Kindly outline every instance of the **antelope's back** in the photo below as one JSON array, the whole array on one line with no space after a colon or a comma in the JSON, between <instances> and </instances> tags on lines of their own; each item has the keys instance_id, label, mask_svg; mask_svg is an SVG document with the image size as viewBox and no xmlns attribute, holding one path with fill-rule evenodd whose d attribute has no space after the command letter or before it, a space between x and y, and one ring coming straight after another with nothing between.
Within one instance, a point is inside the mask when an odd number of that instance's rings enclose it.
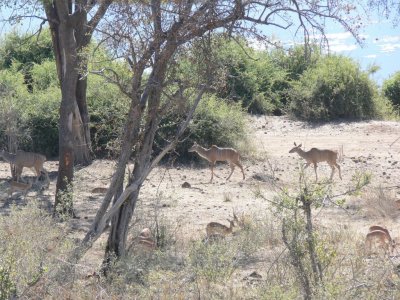
<instances>
[{"instance_id":1,"label":"antelope's back","mask_svg":"<svg viewBox=\"0 0 400 300\"><path fill-rule=\"evenodd\" d=\"M310 157L315 157L317 161L317 162L333 160L336 160L338 155L337 151L329 150L325 149L311 148L309 152L311 154Z\"/></svg>"},{"instance_id":2,"label":"antelope's back","mask_svg":"<svg viewBox=\"0 0 400 300\"><path fill-rule=\"evenodd\" d=\"M218 160L222 161L227 160L231 160L235 161L239 159L239 155L237 151L235 149L231 148L221 148L215 147L217 159Z\"/></svg>"},{"instance_id":3,"label":"antelope's back","mask_svg":"<svg viewBox=\"0 0 400 300\"><path fill-rule=\"evenodd\" d=\"M31 152L27 152L20 150L18 150L16 154L16 161L17 161L25 166L30 167L36 164L37 163L42 163L42 164L46 161L46 157L44 155L36 153Z\"/></svg>"}]
</instances>

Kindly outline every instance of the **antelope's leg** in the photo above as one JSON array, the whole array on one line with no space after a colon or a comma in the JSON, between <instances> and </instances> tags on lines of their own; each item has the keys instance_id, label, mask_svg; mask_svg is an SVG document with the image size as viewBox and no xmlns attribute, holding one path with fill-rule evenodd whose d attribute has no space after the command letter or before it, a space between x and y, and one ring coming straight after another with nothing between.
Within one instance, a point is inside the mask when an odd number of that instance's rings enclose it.
<instances>
[{"instance_id":1,"label":"antelope's leg","mask_svg":"<svg viewBox=\"0 0 400 300\"><path fill-rule=\"evenodd\" d=\"M243 175L243 181L245 178L244 170L242 165L239 161L235 163L237 164L236 165L240 168Z\"/></svg>"},{"instance_id":2,"label":"antelope's leg","mask_svg":"<svg viewBox=\"0 0 400 300\"><path fill-rule=\"evenodd\" d=\"M233 173L235 168L235 165L234 164L230 162L229 164L231 169L231 173L230 174L227 178L226 180L230 180L229 179Z\"/></svg>"},{"instance_id":3,"label":"antelope's leg","mask_svg":"<svg viewBox=\"0 0 400 300\"><path fill-rule=\"evenodd\" d=\"M20 166L16 166L16 180L18 183L20 178L23 182L25 181L21 179L22 172L23 170L23 165L22 167Z\"/></svg>"},{"instance_id":4,"label":"antelope's leg","mask_svg":"<svg viewBox=\"0 0 400 300\"><path fill-rule=\"evenodd\" d=\"M314 169L316 177L316 183L318 181L317 170L317 165L318 164L314 163Z\"/></svg>"},{"instance_id":5,"label":"antelope's leg","mask_svg":"<svg viewBox=\"0 0 400 300\"><path fill-rule=\"evenodd\" d=\"M214 172L213 171L215 162L211 162L210 169L211 167L211 176L210 183L212 183L213 179Z\"/></svg>"},{"instance_id":6,"label":"antelope's leg","mask_svg":"<svg viewBox=\"0 0 400 300\"><path fill-rule=\"evenodd\" d=\"M332 181L334 175L335 169L333 165L330 165L331 169L331 173L330 180Z\"/></svg>"},{"instance_id":7,"label":"antelope's leg","mask_svg":"<svg viewBox=\"0 0 400 300\"><path fill-rule=\"evenodd\" d=\"M340 167L336 162L335 165L337 168L339 172L339 176L342 181L341 170L341 168Z\"/></svg>"},{"instance_id":8,"label":"antelope's leg","mask_svg":"<svg viewBox=\"0 0 400 300\"><path fill-rule=\"evenodd\" d=\"M36 167L32 167L31 170L35 172L37 177L36 178L35 183L37 183L39 179L41 174L40 169Z\"/></svg>"}]
</instances>

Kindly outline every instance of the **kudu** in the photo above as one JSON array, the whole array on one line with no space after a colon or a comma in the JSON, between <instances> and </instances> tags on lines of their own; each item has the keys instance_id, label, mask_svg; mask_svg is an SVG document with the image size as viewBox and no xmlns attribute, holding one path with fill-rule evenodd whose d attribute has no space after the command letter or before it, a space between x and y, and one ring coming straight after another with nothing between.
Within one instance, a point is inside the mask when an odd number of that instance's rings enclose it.
<instances>
[{"instance_id":1,"label":"kudu","mask_svg":"<svg viewBox=\"0 0 400 300\"><path fill-rule=\"evenodd\" d=\"M45 156L40 154L18 150L15 155L2 150L0 153L0 158L1 158L15 166L16 170L16 177L17 183L21 177L22 172L24 167L28 167L35 171L37 177L35 183L37 182L42 172L44 172L46 176L46 180L50 182L47 171L44 169L43 165L46 160Z\"/></svg>"},{"instance_id":2,"label":"kudu","mask_svg":"<svg viewBox=\"0 0 400 300\"><path fill-rule=\"evenodd\" d=\"M303 151L301 148L302 144L298 145L294 142L294 146L288 153L296 153L306 160L305 169L312 163L314 165L314 169L316 177L316 181L318 181L317 168L317 163L326 161L332 169L330 180L332 180L334 174L335 166L338 170L340 179L342 179L341 175L341 171L340 167L337 162L338 154L336 151L330 150L321 150L316 148L312 148L308 151Z\"/></svg>"},{"instance_id":3,"label":"kudu","mask_svg":"<svg viewBox=\"0 0 400 300\"><path fill-rule=\"evenodd\" d=\"M216 161L226 161L230 164L231 172L229 176L228 176L226 180L229 180L234 171L236 165L241 169L243 176L243 181L245 178L244 170L241 163L239 153L235 149L231 148L220 148L214 145L210 149L206 149L196 143L194 143L192 147L187 152L196 152L203 158L210 162L211 166L211 176L210 183L212 183L214 172L213 172Z\"/></svg>"}]
</instances>

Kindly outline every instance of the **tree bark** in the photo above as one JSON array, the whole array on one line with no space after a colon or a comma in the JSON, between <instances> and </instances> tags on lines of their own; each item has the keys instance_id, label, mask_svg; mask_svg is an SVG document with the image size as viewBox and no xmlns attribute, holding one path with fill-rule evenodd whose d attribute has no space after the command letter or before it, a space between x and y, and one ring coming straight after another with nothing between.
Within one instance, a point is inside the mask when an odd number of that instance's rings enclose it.
<instances>
[{"instance_id":1,"label":"tree bark","mask_svg":"<svg viewBox=\"0 0 400 300\"><path fill-rule=\"evenodd\" d=\"M54 213L73 215L72 189L73 173L74 164L86 165L90 163L90 153L91 145L90 138L89 117L86 98L87 80L82 74L86 68L86 64L79 55L79 51L89 44L94 30L112 2L112 0L106 0L101 2L98 9L89 24L87 20L87 11L94 7L95 1L82 1L78 4L71 1L54 0L44 2L43 5L49 22L59 81L61 86L62 96L60 108L59 129L59 166L55 202Z\"/></svg>"},{"instance_id":2,"label":"tree bark","mask_svg":"<svg viewBox=\"0 0 400 300\"><path fill-rule=\"evenodd\" d=\"M71 190L71 186L73 179L74 149L74 141L73 137L74 121L76 117L76 101L75 88L78 77L78 73L76 67L76 50L74 46L74 30L65 22L61 22L58 27L59 33L59 44L63 52L63 59L61 67L62 85L61 84L62 93L62 97L60 109L59 130L59 165L55 203L55 213L67 214L73 216L73 208L71 195L65 193Z\"/></svg>"}]
</instances>

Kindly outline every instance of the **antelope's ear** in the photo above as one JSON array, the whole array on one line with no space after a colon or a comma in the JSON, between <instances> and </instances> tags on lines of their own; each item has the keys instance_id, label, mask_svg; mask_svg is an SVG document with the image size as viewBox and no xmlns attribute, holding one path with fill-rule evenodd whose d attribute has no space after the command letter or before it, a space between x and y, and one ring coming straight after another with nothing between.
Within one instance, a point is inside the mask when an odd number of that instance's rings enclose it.
<instances>
[{"instance_id":1,"label":"antelope's ear","mask_svg":"<svg viewBox=\"0 0 400 300\"><path fill-rule=\"evenodd\" d=\"M297 146L295 142L294 141L294 146Z\"/></svg>"},{"instance_id":2,"label":"antelope's ear","mask_svg":"<svg viewBox=\"0 0 400 300\"><path fill-rule=\"evenodd\" d=\"M302 144L301 144L297 146L300 147L298 148L302 147Z\"/></svg>"}]
</instances>

